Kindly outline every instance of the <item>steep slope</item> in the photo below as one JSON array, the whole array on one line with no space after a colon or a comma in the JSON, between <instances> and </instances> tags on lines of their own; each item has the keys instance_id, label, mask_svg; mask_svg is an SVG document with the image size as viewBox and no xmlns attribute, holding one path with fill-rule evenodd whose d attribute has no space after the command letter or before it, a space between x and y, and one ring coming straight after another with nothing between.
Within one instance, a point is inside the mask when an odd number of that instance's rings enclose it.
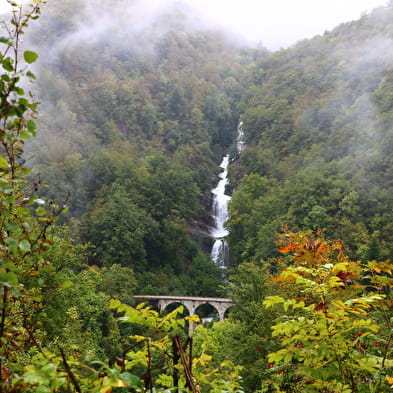
<instances>
[{"instance_id":1,"label":"steep slope","mask_svg":"<svg viewBox=\"0 0 393 393\"><path fill-rule=\"evenodd\" d=\"M141 280L149 280L142 273L166 269L169 275L195 274L195 267L213 277L218 277L208 258L201 253L198 246L188 235L191 223L209 220L203 216L209 203L209 186L222 154L233 141L239 114L236 104L242 93L240 79L246 64L259 52L238 48L223 33L198 29L181 5L169 10L151 10L141 1L128 2L114 1L102 7L94 1L69 0L56 4L49 4L33 36L33 42L39 43L37 51L41 54L38 97L42 101L39 138L27 147L35 181L42 179L48 182L42 191L45 198L68 202L70 209L67 222L72 225L74 234L93 245L94 263L109 265L116 263L131 267L141 274ZM167 280L171 288L165 291L217 291L217 285L201 285L197 276L195 286ZM156 279L164 286L166 279Z\"/></svg>"},{"instance_id":2,"label":"steep slope","mask_svg":"<svg viewBox=\"0 0 393 393\"><path fill-rule=\"evenodd\" d=\"M232 260L236 264L246 259L268 258L274 254L275 233L284 225L289 225L292 230L326 228L329 237L342 239L353 256L361 258L391 258L393 254L393 242L392 221L393 217L391 144L393 135L392 114L393 6L375 10L358 21L340 25L332 31L257 61L248 76L250 83L242 101L244 128L248 146L242 157L242 173L246 174L239 191L233 197L230 215Z\"/></svg>"}]
</instances>

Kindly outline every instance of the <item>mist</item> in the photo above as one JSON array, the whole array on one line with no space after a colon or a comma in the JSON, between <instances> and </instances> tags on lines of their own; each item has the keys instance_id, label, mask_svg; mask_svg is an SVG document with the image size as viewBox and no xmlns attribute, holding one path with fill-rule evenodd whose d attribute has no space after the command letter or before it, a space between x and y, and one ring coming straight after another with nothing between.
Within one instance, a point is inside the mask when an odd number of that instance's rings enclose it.
<instances>
[{"instance_id":1,"label":"mist","mask_svg":"<svg viewBox=\"0 0 393 393\"><path fill-rule=\"evenodd\" d=\"M242 38L250 46L261 45L272 51L288 47L303 39L309 38L331 30L341 23L356 20L376 7L384 6L387 0L332 0L328 2L321 0L299 0L295 2L291 0L282 0L273 2L249 0L244 0L240 2L236 0L181 0L192 8L194 13L199 15L212 26L223 29ZM153 3L169 4L170 0L157 1Z\"/></svg>"},{"instance_id":2,"label":"mist","mask_svg":"<svg viewBox=\"0 0 393 393\"><path fill-rule=\"evenodd\" d=\"M283 0L276 2L271 2L247 0L240 2L236 0L183 0L179 1L169 0L129 1L119 0L115 2L103 3L97 2L93 5L86 5L86 12L75 10L89 19L81 20L82 24L92 23L99 24L102 20L102 26L93 26L98 32L105 30L108 23L118 20L122 27L133 25L132 30L137 31L152 23L157 15L161 14L164 10L176 7L189 15L187 23L222 30L246 44L250 46L263 46L271 50L275 50L288 47L303 39L309 38L331 30L341 23L358 19L375 8L384 6L388 0L333 0L328 2L319 0L301 0L294 2L290 0ZM6 0L0 0L0 15L9 8ZM122 11L118 12L113 4L121 5ZM61 8L63 4L59 3L55 5ZM127 19L131 23L121 23ZM89 34L88 28L85 34Z\"/></svg>"}]
</instances>

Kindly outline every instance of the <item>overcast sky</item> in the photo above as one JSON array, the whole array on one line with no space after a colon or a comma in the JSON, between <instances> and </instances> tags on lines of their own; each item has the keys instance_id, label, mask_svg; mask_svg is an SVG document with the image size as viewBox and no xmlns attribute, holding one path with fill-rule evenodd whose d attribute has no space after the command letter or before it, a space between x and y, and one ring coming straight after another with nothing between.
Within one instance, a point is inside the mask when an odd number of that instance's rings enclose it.
<instances>
[{"instance_id":1,"label":"overcast sky","mask_svg":"<svg viewBox=\"0 0 393 393\"><path fill-rule=\"evenodd\" d=\"M367 12L376 7L385 5L388 0L181 0L178 2L185 2L198 11L206 19L210 22L223 27L243 37L252 44L261 43L269 49L274 50L289 46L304 38L309 38L315 35L324 33L325 30L330 30L342 22L359 19L362 13ZM169 2L174 0L142 0L145 5L149 4L154 7L165 2ZM0 12L6 8L7 0L0 0Z\"/></svg>"},{"instance_id":2,"label":"overcast sky","mask_svg":"<svg viewBox=\"0 0 393 393\"><path fill-rule=\"evenodd\" d=\"M387 4L387 0L182 0L198 10L212 21L231 29L253 43L261 42L266 48L274 50L289 46L304 38L309 38L315 35L324 33L325 30L330 30L343 22L359 19L362 13Z\"/></svg>"}]
</instances>

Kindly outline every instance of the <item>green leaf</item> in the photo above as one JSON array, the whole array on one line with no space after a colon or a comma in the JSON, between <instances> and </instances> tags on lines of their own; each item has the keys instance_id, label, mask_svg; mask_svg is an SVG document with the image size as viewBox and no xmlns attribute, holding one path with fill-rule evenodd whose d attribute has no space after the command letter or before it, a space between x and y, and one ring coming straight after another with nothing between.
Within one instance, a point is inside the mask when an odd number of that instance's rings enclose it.
<instances>
[{"instance_id":1,"label":"green leaf","mask_svg":"<svg viewBox=\"0 0 393 393\"><path fill-rule=\"evenodd\" d=\"M19 247L22 252L27 252L31 250L31 246L29 241L25 239L20 242L19 243Z\"/></svg>"},{"instance_id":2,"label":"green leaf","mask_svg":"<svg viewBox=\"0 0 393 393\"><path fill-rule=\"evenodd\" d=\"M18 243L16 239L9 237L5 239L4 242L8 245L10 253L13 255L15 255L17 253Z\"/></svg>"},{"instance_id":3,"label":"green leaf","mask_svg":"<svg viewBox=\"0 0 393 393\"><path fill-rule=\"evenodd\" d=\"M27 77L32 78L30 79L35 80L36 78L35 74L31 73L33 72L27 71L27 74L26 72Z\"/></svg>"},{"instance_id":4,"label":"green leaf","mask_svg":"<svg viewBox=\"0 0 393 393\"><path fill-rule=\"evenodd\" d=\"M0 282L5 283L14 284L18 283L18 278L16 274L11 272L6 272L8 273L0 273Z\"/></svg>"},{"instance_id":5,"label":"green leaf","mask_svg":"<svg viewBox=\"0 0 393 393\"><path fill-rule=\"evenodd\" d=\"M20 215L21 217L26 218L30 217L30 209L28 208L22 207L18 207L14 210L16 210L16 213Z\"/></svg>"},{"instance_id":6,"label":"green leaf","mask_svg":"<svg viewBox=\"0 0 393 393\"><path fill-rule=\"evenodd\" d=\"M28 63L30 64L36 61L38 57L38 54L35 52L29 51L25 51L24 54L24 60Z\"/></svg>"},{"instance_id":7,"label":"green leaf","mask_svg":"<svg viewBox=\"0 0 393 393\"><path fill-rule=\"evenodd\" d=\"M111 299L109 303L109 307L112 309L116 309L120 306L121 306L122 303L118 300L114 299Z\"/></svg>"},{"instance_id":8,"label":"green leaf","mask_svg":"<svg viewBox=\"0 0 393 393\"><path fill-rule=\"evenodd\" d=\"M30 120L27 121L27 128L30 133L34 135L36 130L36 125L34 121L30 119Z\"/></svg>"},{"instance_id":9,"label":"green leaf","mask_svg":"<svg viewBox=\"0 0 393 393\"><path fill-rule=\"evenodd\" d=\"M196 314L193 315L184 317L186 318L184 319L189 322L194 322L199 323L201 321L199 316Z\"/></svg>"},{"instance_id":10,"label":"green leaf","mask_svg":"<svg viewBox=\"0 0 393 393\"><path fill-rule=\"evenodd\" d=\"M46 215L47 211L46 213L46 209L41 206L39 206L36 210L36 212L35 210L36 215L41 217Z\"/></svg>"},{"instance_id":11,"label":"green leaf","mask_svg":"<svg viewBox=\"0 0 393 393\"><path fill-rule=\"evenodd\" d=\"M7 231L12 232L16 231L19 227L15 222L11 222L7 223L6 227Z\"/></svg>"},{"instance_id":12,"label":"green leaf","mask_svg":"<svg viewBox=\"0 0 393 393\"><path fill-rule=\"evenodd\" d=\"M22 97L18 99L19 109L20 109L27 110L25 109L29 106L29 102L26 98Z\"/></svg>"},{"instance_id":13,"label":"green leaf","mask_svg":"<svg viewBox=\"0 0 393 393\"><path fill-rule=\"evenodd\" d=\"M42 385L38 386L35 390L35 393L51 393L53 390L48 387L44 385Z\"/></svg>"},{"instance_id":14,"label":"green leaf","mask_svg":"<svg viewBox=\"0 0 393 393\"><path fill-rule=\"evenodd\" d=\"M26 375L25 375L23 379L25 383L32 384L38 384L42 383L43 379L40 375L37 375L33 373L30 374Z\"/></svg>"},{"instance_id":15,"label":"green leaf","mask_svg":"<svg viewBox=\"0 0 393 393\"><path fill-rule=\"evenodd\" d=\"M378 360L375 358L370 358L372 357L368 358L365 358L359 359L359 369L370 372L370 373L374 373L378 365Z\"/></svg>"},{"instance_id":16,"label":"green leaf","mask_svg":"<svg viewBox=\"0 0 393 393\"><path fill-rule=\"evenodd\" d=\"M141 381L140 381L139 377L136 376L128 372L124 372L119 375L122 380L128 385L135 388L141 389L142 387Z\"/></svg>"},{"instance_id":17,"label":"green leaf","mask_svg":"<svg viewBox=\"0 0 393 393\"><path fill-rule=\"evenodd\" d=\"M4 157L2 156L0 156L0 168L7 168L9 167L8 163Z\"/></svg>"},{"instance_id":18,"label":"green leaf","mask_svg":"<svg viewBox=\"0 0 393 393\"><path fill-rule=\"evenodd\" d=\"M14 90L16 94L21 95L21 96L25 94L24 89L23 89L19 87L14 87Z\"/></svg>"},{"instance_id":19,"label":"green leaf","mask_svg":"<svg viewBox=\"0 0 393 393\"><path fill-rule=\"evenodd\" d=\"M20 130L19 136L20 138L24 139L28 139L32 136L31 135L28 131L24 130L22 130L21 132Z\"/></svg>"},{"instance_id":20,"label":"green leaf","mask_svg":"<svg viewBox=\"0 0 393 393\"><path fill-rule=\"evenodd\" d=\"M68 280L69 281L66 281L61 284L61 288L62 288L66 289L71 287L73 286L73 282Z\"/></svg>"},{"instance_id":21,"label":"green leaf","mask_svg":"<svg viewBox=\"0 0 393 393\"><path fill-rule=\"evenodd\" d=\"M2 60L2 65L5 70L11 72L14 70L12 60L9 58L5 58L7 59Z\"/></svg>"},{"instance_id":22,"label":"green leaf","mask_svg":"<svg viewBox=\"0 0 393 393\"><path fill-rule=\"evenodd\" d=\"M12 46L12 43L5 37L0 37L0 43L2 43L9 46Z\"/></svg>"},{"instance_id":23,"label":"green leaf","mask_svg":"<svg viewBox=\"0 0 393 393\"><path fill-rule=\"evenodd\" d=\"M263 301L263 305L267 308L268 308L280 303L285 303L285 299L283 297L279 296L267 296L265 300Z\"/></svg>"}]
</instances>

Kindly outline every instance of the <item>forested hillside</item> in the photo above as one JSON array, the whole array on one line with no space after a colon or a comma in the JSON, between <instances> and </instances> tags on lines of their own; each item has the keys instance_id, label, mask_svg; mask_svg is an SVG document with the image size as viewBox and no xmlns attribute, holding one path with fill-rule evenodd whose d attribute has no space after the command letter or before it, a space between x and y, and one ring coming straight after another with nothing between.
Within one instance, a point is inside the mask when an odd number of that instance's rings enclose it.
<instances>
[{"instance_id":1,"label":"forested hillside","mask_svg":"<svg viewBox=\"0 0 393 393\"><path fill-rule=\"evenodd\" d=\"M220 274L201 249L210 247L210 240L207 236L210 223L210 186L216 179L214 174L223 153L233 144L239 117L238 104L244 88L240 81L250 61L259 52L234 46L223 33L198 29L191 21L190 11L178 5L171 9L153 13L142 2L128 3L119 1L104 7L94 2L68 0L46 4L44 14L31 34L33 44L42 56L37 72L39 76L37 96L42 102L38 126L41 133L28 147L28 158L33 168L32 180L48 182L40 191L44 197L67 203L69 210L66 222L80 241L90 243L90 262L108 267L115 263L132 269L138 274L139 290L144 293L217 294Z\"/></svg>"},{"instance_id":2,"label":"forested hillside","mask_svg":"<svg viewBox=\"0 0 393 393\"><path fill-rule=\"evenodd\" d=\"M286 50L279 51L266 58L257 59L247 76L248 86L240 104L248 148L241 157L241 170L238 175L246 175L241 181L242 186L234 196L231 207L230 240L234 265L248 260L258 261L275 255L275 234L285 225L294 230L325 228L327 237L343 240L350 255L363 260L393 258L392 220L393 208L391 145L393 139L391 94L392 88L393 27L392 20L392 6L375 10L357 21L340 25L331 32L300 43Z\"/></svg>"},{"instance_id":3,"label":"forested hillside","mask_svg":"<svg viewBox=\"0 0 393 393\"><path fill-rule=\"evenodd\" d=\"M0 42L0 174L0 261L0 393L96 393L156 391L295 393L385 393L393 387L393 329L392 322L393 193L391 147L393 140L393 3L290 48L274 52L242 46L235 37L208 27L180 2L160 10L138 0L66 0L45 2L33 0L31 5L17 6L1 29ZM234 301L226 319L198 326L191 340L186 328L199 319L180 308L160 316L154 309L135 304L135 294L213 296L226 296ZM220 160L230 153L228 193L232 193L229 227L230 267L224 272L210 260L211 190L217 182ZM240 155L236 148L237 128L241 120L246 144ZM204 304L198 314L213 315Z\"/></svg>"}]
</instances>

